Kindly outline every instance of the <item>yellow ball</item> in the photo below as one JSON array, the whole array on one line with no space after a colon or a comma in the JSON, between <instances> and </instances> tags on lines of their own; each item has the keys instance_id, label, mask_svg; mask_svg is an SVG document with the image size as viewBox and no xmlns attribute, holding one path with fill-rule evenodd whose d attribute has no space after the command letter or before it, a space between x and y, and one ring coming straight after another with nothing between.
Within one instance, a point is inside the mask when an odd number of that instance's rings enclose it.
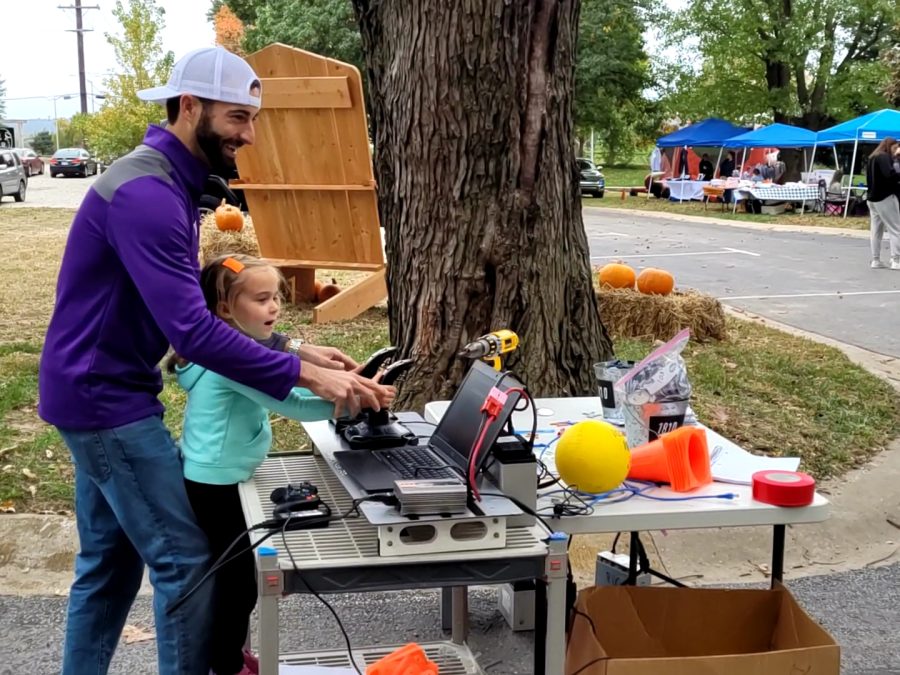
<instances>
[{"instance_id":1,"label":"yellow ball","mask_svg":"<svg viewBox=\"0 0 900 675\"><path fill-rule=\"evenodd\" d=\"M566 484L583 492L598 493L609 491L619 486L628 474L631 456L624 436L619 430L609 423L597 420L584 420L573 425L564 432L557 443L555 462L559 475Z\"/></svg>"}]
</instances>

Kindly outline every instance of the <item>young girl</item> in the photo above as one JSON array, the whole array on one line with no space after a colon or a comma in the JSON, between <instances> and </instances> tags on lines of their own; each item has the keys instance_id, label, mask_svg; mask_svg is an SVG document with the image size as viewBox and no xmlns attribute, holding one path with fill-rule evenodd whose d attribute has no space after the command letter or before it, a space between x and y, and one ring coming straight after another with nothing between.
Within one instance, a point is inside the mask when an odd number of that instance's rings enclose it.
<instances>
[{"instance_id":1,"label":"young girl","mask_svg":"<svg viewBox=\"0 0 900 675\"><path fill-rule=\"evenodd\" d=\"M188 394L181 445L187 493L199 524L208 537L213 561L247 528L239 500L238 483L248 480L265 458L271 446L272 435L268 414L269 410L299 421L325 420L334 416L334 404L314 396L308 390L295 388L285 401L279 401L199 366L177 361L177 380ZM210 311L247 335L261 341L270 339L280 312L282 279L277 269L256 258L237 254L218 258L205 266L201 273L201 285ZM249 675L258 671L258 661L243 649L257 595L254 556L248 551L218 571L214 580L213 632L211 641L210 666L215 675ZM234 550L240 551L251 546L246 534Z\"/></svg>"}]
</instances>

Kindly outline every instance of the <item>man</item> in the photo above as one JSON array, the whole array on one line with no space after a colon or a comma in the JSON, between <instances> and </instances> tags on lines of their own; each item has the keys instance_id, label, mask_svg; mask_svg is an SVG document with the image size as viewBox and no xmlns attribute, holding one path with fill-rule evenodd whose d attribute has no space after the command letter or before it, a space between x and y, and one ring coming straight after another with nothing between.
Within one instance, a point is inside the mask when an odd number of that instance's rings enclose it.
<instances>
[{"instance_id":1,"label":"man","mask_svg":"<svg viewBox=\"0 0 900 675\"><path fill-rule=\"evenodd\" d=\"M725 159L719 164L719 177L723 179L730 178L736 168L735 155L734 151L729 151Z\"/></svg>"},{"instance_id":2,"label":"man","mask_svg":"<svg viewBox=\"0 0 900 675\"><path fill-rule=\"evenodd\" d=\"M703 153L699 165L699 172L701 175L701 179L705 181L712 181L714 174L714 167L707 153Z\"/></svg>"},{"instance_id":3,"label":"man","mask_svg":"<svg viewBox=\"0 0 900 675\"><path fill-rule=\"evenodd\" d=\"M142 99L166 104L169 126L149 128L142 146L110 167L89 190L74 220L60 269L55 306L40 364L40 416L58 428L74 459L76 487L76 514L80 545L70 597L62 673L68 675L105 673L147 564L154 589L159 674L207 675L207 641L211 610L206 587L168 616L166 610L200 578L210 564L206 540L197 525L184 489L178 450L162 420L163 407L158 398L162 385L158 364L170 343L182 357L282 400L299 384L353 413L361 406L378 408L392 400L393 390L331 365L347 359L337 351L298 346L292 352L271 350L238 332L208 313L198 282L198 200L211 169L234 165L237 149L254 141L254 121L260 106L261 84L249 64L221 48L194 50L177 63L167 86L139 92Z\"/></svg>"}]
</instances>

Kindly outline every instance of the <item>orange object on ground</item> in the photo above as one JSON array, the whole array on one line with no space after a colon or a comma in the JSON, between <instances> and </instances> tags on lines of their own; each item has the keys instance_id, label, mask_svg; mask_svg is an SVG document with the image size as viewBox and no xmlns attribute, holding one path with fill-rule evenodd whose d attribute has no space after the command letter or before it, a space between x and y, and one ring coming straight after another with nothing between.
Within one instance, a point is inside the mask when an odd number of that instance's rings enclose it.
<instances>
[{"instance_id":1,"label":"orange object on ground","mask_svg":"<svg viewBox=\"0 0 900 675\"><path fill-rule=\"evenodd\" d=\"M705 431L700 427L684 426L662 435L657 439L633 449L628 477L635 479L669 483L674 491L686 492L712 482L710 460Z\"/></svg>"},{"instance_id":2,"label":"orange object on ground","mask_svg":"<svg viewBox=\"0 0 900 675\"><path fill-rule=\"evenodd\" d=\"M438 666L429 660L422 648L417 643L409 643L384 657L375 663L368 666L366 670L366 675L439 675Z\"/></svg>"}]
</instances>

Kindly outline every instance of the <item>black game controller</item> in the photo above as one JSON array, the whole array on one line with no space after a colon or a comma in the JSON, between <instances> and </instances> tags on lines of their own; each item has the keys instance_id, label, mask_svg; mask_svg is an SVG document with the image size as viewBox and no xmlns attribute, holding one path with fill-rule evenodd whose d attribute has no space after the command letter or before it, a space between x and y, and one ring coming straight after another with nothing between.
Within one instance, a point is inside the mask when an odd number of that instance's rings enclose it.
<instances>
[{"instance_id":1,"label":"black game controller","mask_svg":"<svg viewBox=\"0 0 900 675\"><path fill-rule=\"evenodd\" d=\"M367 360L358 373L363 377L370 379L374 378L378 373L382 366L388 363L396 354L399 349L395 346L390 346L381 349L373 353ZM331 419L331 423L335 426L337 433L342 433L348 426L356 424L365 419L365 413L362 412L353 417L345 416ZM386 384L382 379L382 384Z\"/></svg>"},{"instance_id":2,"label":"black game controller","mask_svg":"<svg viewBox=\"0 0 900 675\"><path fill-rule=\"evenodd\" d=\"M376 411L371 409L362 410L359 420L345 427L341 433L351 448L357 449L361 448L370 449L388 448L416 444L418 440L417 435L398 422L396 418L387 408ZM401 375L410 369L414 362L410 359L406 359L395 362L385 369L380 382L385 385L393 385Z\"/></svg>"},{"instance_id":3,"label":"black game controller","mask_svg":"<svg viewBox=\"0 0 900 675\"><path fill-rule=\"evenodd\" d=\"M318 488L307 480L297 484L289 484L285 487L276 488L270 495L271 501L276 505L273 511L273 518L286 518L299 512L315 510L322 506L322 502L318 495Z\"/></svg>"}]
</instances>

